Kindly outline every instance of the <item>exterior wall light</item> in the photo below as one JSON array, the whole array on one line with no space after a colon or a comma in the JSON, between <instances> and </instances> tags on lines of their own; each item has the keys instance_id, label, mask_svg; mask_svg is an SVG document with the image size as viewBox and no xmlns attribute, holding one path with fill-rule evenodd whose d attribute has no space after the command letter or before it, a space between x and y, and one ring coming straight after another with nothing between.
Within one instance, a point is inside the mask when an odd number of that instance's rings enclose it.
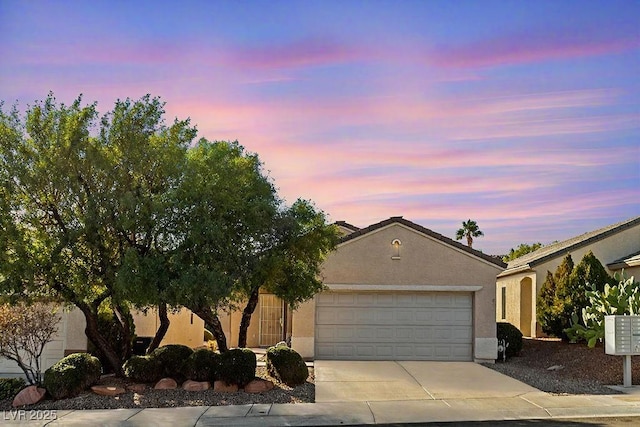
<instances>
[{"instance_id":1,"label":"exterior wall light","mask_svg":"<svg viewBox=\"0 0 640 427\"><path fill-rule=\"evenodd\" d=\"M402 242L398 239L394 239L391 243L394 249L394 253L391 258L394 260L399 260L400 258L400 247L402 244Z\"/></svg>"}]
</instances>

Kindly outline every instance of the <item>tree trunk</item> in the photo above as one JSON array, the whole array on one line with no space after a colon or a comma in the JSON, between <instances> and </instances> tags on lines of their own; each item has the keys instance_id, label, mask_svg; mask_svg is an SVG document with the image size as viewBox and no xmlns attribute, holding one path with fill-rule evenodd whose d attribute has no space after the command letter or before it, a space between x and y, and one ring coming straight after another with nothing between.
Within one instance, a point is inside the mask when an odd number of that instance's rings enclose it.
<instances>
[{"instance_id":1,"label":"tree trunk","mask_svg":"<svg viewBox=\"0 0 640 427\"><path fill-rule=\"evenodd\" d=\"M115 304L115 302L112 306L114 313L120 324L120 327L123 338L119 352L122 360L124 361L128 360L131 356L132 348L132 342L133 338L129 321L128 313L124 310L120 304Z\"/></svg>"},{"instance_id":2,"label":"tree trunk","mask_svg":"<svg viewBox=\"0 0 640 427\"><path fill-rule=\"evenodd\" d=\"M88 304L81 304L75 303L84 314L86 322L86 327L85 332L87 337L105 357L109 365L117 376L123 377L122 364L123 362L111 345L100 333L98 329L98 325L97 314L93 312Z\"/></svg>"},{"instance_id":3,"label":"tree trunk","mask_svg":"<svg viewBox=\"0 0 640 427\"><path fill-rule=\"evenodd\" d=\"M242 348L246 348L247 338L247 334L248 328L250 324L251 318L255 310L259 300L259 287L255 287L252 291L243 312L240 324L238 340L238 347Z\"/></svg>"},{"instance_id":4,"label":"tree trunk","mask_svg":"<svg viewBox=\"0 0 640 427\"><path fill-rule=\"evenodd\" d=\"M217 343L218 349L221 353L228 351L227 343L225 335L220 321L216 313L209 307L187 307L195 314L204 320L206 324L210 325L212 329L211 331Z\"/></svg>"},{"instance_id":5,"label":"tree trunk","mask_svg":"<svg viewBox=\"0 0 640 427\"><path fill-rule=\"evenodd\" d=\"M149 354L159 346L167 331L170 325L170 321L168 317L167 310L167 306L165 302L158 303L158 314L160 322L160 325L152 341L146 351L146 354Z\"/></svg>"}]
</instances>

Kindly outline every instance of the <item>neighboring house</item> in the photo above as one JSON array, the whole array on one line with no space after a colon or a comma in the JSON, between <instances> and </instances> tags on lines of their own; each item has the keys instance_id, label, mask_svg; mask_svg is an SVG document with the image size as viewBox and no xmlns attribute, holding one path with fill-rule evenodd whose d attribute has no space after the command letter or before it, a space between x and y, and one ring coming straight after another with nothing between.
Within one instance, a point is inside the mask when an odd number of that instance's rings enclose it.
<instances>
[{"instance_id":1,"label":"neighboring house","mask_svg":"<svg viewBox=\"0 0 640 427\"><path fill-rule=\"evenodd\" d=\"M87 348L87 339L85 333L85 321L84 316L79 309L74 308L70 310L59 310L60 320L58 327L58 331L50 342L44 348L41 359L41 371L43 372L65 356L77 352L84 352ZM7 377L22 376L23 372L14 361L0 357L0 377Z\"/></svg>"},{"instance_id":2,"label":"neighboring house","mask_svg":"<svg viewBox=\"0 0 640 427\"><path fill-rule=\"evenodd\" d=\"M290 338L292 347L305 358L326 359L392 360L437 360L494 361L497 351L494 292L495 277L506 266L501 261L400 217L393 217L362 229L343 222L336 223L344 234L337 248L323 263L322 276L328 291L321 293L291 313L279 299L270 294L261 294L248 331L248 347L266 346ZM230 347L236 345L241 312L221 316Z\"/></svg>"},{"instance_id":3,"label":"neighboring house","mask_svg":"<svg viewBox=\"0 0 640 427\"><path fill-rule=\"evenodd\" d=\"M640 217L636 217L564 241L548 245L514 260L508 263L506 270L498 275L496 285L496 320L510 322L520 329L523 335L534 337L543 335L536 320L536 301L548 271L554 273L566 255L570 253L575 264L579 263L585 254L591 251L611 273L624 269L626 276L635 275L636 280L640 280Z\"/></svg>"}]
</instances>

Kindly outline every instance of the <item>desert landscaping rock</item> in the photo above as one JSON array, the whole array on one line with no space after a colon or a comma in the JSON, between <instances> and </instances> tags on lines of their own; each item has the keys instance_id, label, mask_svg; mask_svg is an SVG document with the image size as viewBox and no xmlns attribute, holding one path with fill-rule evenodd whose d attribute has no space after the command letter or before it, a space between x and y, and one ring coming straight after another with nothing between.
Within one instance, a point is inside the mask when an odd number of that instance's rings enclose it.
<instances>
[{"instance_id":1,"label":"desert landscaping rock","mask_svg":"<svg viewBox=\"0 0 640 427\"><path fill-rule=\"evenodd\" d=\"M91 390L95 393L99 395L106 396L116 396L125 393L126 391L124 388L115 386L96 385L91 387Z\"/></svg>"},{"instance_id":2,"label":"desert landscaping rock","mask_svg":"<svg viewBox=\"0 0 640 427\"><path fill-rule=\"evenodd\" d=\"M158 381L154 387L154 389L159 390L172 390L177 388L178 387L177 383L174 379L170 378L162 378L162 379Z\"/></svg>"},{"instance_id":3,"label":"desert landscaping rock","mask_svg":"<svg viewBox=\"0 0 640 427\"><path fill-rule=\"evenodd\" d=\"M137 393L142 393L145 391L146 387L144 384L131 384L126 387L126 390L129 391Z\"/></svg>"},{"instance_id":4,"label":"desert landscaping rock","mask_svg":"<svg viewBox=\"0 0 640 427\"><path fill-rule=\"evenodd\" d=\"M29 407L29 409L40 410L114 409L125 408L165 408L191 406L214 406L237 405L301 403L313 403L315 399L314 374L310 368L310 375L306 383L292 388L278 381L269 375L265 367L258 366L256 370L256 376L274 382L274 388L268 392L260 393L225 393L215 392L212 388L204 391L187 391L180 388L173 390L154 390L152 384L146 386L143 395L131 390L116 397L98 395L88 390L73 398L63 399L57 401L47 398ZM118 386L126 389L131 386L142 385L123 378L119 378L112 376L102 376L97 385ZM0 400L0 411L12 409L12 399Z\"/></svg>"},{"instance_id":5,"label":"desert landscaping rock","mask_svg":"<svg viewBox=\"0 0 640 427\"><path fill-rule=\"evenodd\" d=\"M200 381L186 380L182 385L182 389L183 389L187 391L202 391L207 390L211 388L211 384L209 382L205 381L199 382Z\"/></svg>"},{"instance_id":6,"label":"desert landscaping rock","mask_svg":"<svg viewBox=\"0 0 640 427\"><path fill-rule=\"evenodd\" d=\"M239 389L237 385L233 384L227 384L226 382L219 380L218 380L214 382L214 390L215 392L226 393L234 393L238 391Z\"/></svg>"},{"instance_id":7,"label":"desert landscaping rock","mask_svg":"<svg viewBox=\"0 0 640 427\"><path fill-rule=\"evenodd\" d=\"M260 379L256 379L248 383L244 388L245 393L261 393L266 392L271 390L275 387L272 381Z\"/></svg>"},{"instance_id":8,"label":"desert landscaping rock","mask_svg":"<svg viewBox=\"0 0 640 427\"><path fill-rule=\"evenodd\" d=\"M37 403L42 400L47 391L43 388L40 388L34 385L32 385L25 388L18 393L13 400L12 405L14 407L18 407L27 405L31 405Z\"/></svg>"}]
</instances>

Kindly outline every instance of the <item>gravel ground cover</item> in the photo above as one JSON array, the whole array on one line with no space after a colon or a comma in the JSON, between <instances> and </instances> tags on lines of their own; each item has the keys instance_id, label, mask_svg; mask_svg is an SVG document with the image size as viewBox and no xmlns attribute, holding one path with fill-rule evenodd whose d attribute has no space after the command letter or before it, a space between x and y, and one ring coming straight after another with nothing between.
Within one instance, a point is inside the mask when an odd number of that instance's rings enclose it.
<instances>
[{"instance_id":1,"label":"gravel ground cover","mask_svg":"<svg viewBox=\"0 0 640 427\"><path fill-rule=\"evenodd\" d=\"M88 391L74 398L58 400L46 399L28 408L33 410L50 409L62 410L69 409L104 409L127 408L153 408L195 406L208 406L237 405L257 403L300 403L307 402L311 403L315 401L315 389L313 368L309 368L310 374L305 384L293 388L279 382L269 375L265 367L257 367L256 376L272 381L275 385L274 389L263 393L252 394L241 391L233 393L221 393L210 390L194 392L180 389L172 390L153 390L152 385L148 386L142 394L128 392L115 397L98 395ZM97 384L125 387L133 382L111 376L104 376ZM0 410L11 410L12 399L0 401Z\"/></svg>"},{"instance_id":2,"label":"gravel ground cover","mask_svg":"<svg viewBox=\"0 0 640 427\"><path fill-rule=\"evenodd\" d=\"M530 385L543 391L555 394L617 394L606 385L623 385L623 357L606 355L602 344L598 344L595 348L591 349L582 343L573 344L554 339L525 339L520 356L509 359L505 362L500 361L486 366ZM640 357L633 356L632 361L632 376L634 385L640 385Z\"/></svg>"}]
</instances>

